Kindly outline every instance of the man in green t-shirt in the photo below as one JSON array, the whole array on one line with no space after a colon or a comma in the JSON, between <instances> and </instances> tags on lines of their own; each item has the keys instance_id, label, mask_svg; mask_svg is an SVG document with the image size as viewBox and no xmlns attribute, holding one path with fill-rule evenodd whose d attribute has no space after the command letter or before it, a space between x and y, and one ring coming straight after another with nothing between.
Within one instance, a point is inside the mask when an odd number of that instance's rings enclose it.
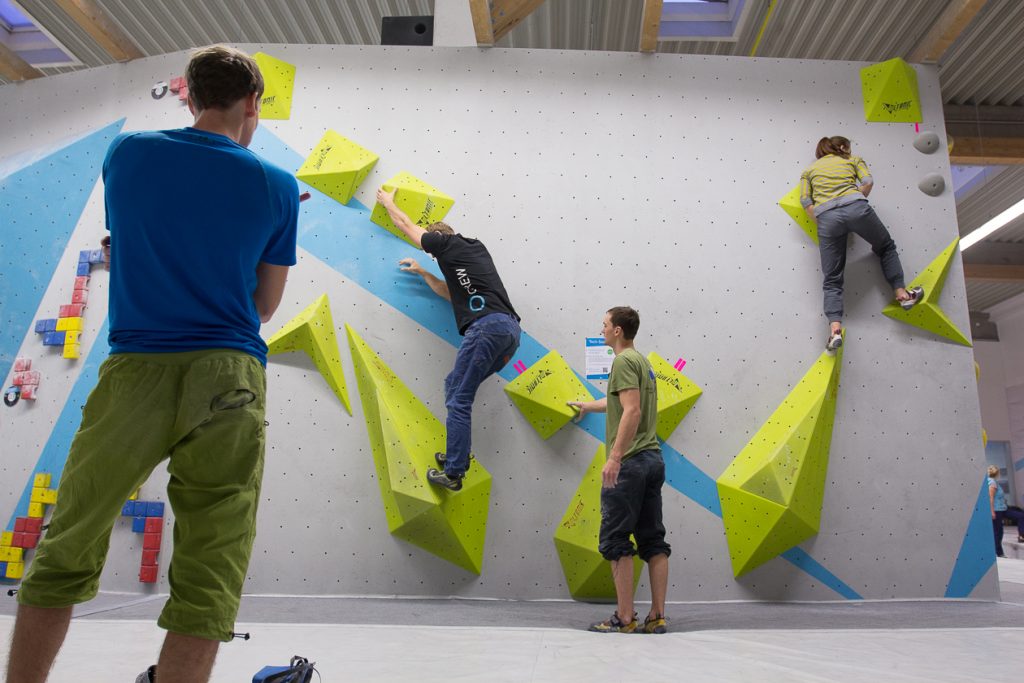
<instances>
[{"instance_id":1,"label":"man in green t-shirt","mask_svg":"<svg viewBox=\"0 0 1024 683\"><path fill-rule=\"evenodd\" d=\"M655 374L648 360L635 350L633 341L639 326L639 314L629 306L609 309L604 318L602 332L606 344L613 348L615 355L610 374L607 397L593 402L568 402L579 411L577 419L590 412L606 412L606 443L608 458L602 472L601 515L599 549L603 557L610 561L617 595L617 610L608 620L591 625L590 630L600 632L630 632L665 633L667 629L664 614L668 575L668 558L672 550L665 540L665 528L662 522L662 502L661 491L665 478L665 468L656 434L657 394ZM634 573L633 558L637 553L648 565L652 598L651 610L641 627L633 608ZM630 536L636 539L635 548Z\"/></svg>"}]
</instances>

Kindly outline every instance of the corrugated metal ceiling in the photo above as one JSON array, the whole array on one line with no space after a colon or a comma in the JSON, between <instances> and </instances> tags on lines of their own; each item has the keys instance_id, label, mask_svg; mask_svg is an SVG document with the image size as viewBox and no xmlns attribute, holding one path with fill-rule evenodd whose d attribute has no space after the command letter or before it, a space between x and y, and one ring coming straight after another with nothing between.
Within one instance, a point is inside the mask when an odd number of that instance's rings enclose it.
<instances>
[{"instance_id":1,"label":"corrugated metal ceiling","mask_svg":"<svg viewBox=\"0 0 1024 683\"><path fill-rule=\"evenodd\" d=\"M878 61L909 54L949 3L945 0L846 0L839 2L832 0L784 0L777 3L766 27L756 55L762 57L864 61ZM741 26L737 41L708 41L677 43L665 41L659 43L659 51L701 54L749 55L762 25L769 6L769 0L750 0L749 15Z\"/></svg>"},{"instance_id":2,"label":"corrugated metal ceiling","mask_svg":"<svg viewBox=\"0 0 1024 683\"><path fill-rule=\"evenodd\" d=\"M985 243L998 244L1024 244L1024 215L1003 227L994 235L986 240Z\"/></svg>"},{"instance_id":3,"label":"corrugated metal ceiling","mask_svg":"<svg viewBox=\"0 0 1024 683\"><path fill-rule=\"evenodd\" d=\"M787 0L777 3L758 48L757 57L875 61L909 54L945 8L947 0ZM636 51L639 44L643 0L549 0L497 44L503 47L542 49L578 49ZM749 55L769 9L769 0L747 0L747 6L735 40L660 40L656 51L668 53L730 55Z\"/></svg>"},{"instance_id":4,"label":"corrugated metal ceiling","mask_svg":"<svg viewBox=\"0 0 1024 683\"><path fill-rule=\"evenodd\" d=\"M221 0L215 3L204 0L164 0L158 3L139 0L96 0L146 54L162 54L216 42L253 43L346 44L379 44L381 19L385 16L408 15L433 15L433 0L361 0L357 2L341 2L329 0Z\"/></svg>"},{"instance_id":5,"label":"corrugated metal ceiling","mask_svg":"<svg viewBox=\"0 0 1024 683\"><path fill-rule=\"evenodd\" d=\"M219 0L215 2L202 0L94 0L147 56L169 53L218 42L237 43L362 44L379 44L381 19L385 16L434 15L434 0ZM114 62L87 33L74 23L50 0L16 0L23 10L89 68Z\"/></svg>"},{"instance_id":6,"label":"corrugated metal ceiling","mask_svg":"<svg viewBox=\"0 0 1024 683\"><path fill-rule=\"evenodd\" d=\"M1012 166L999 171L969 195L957 203L957 216L961 234L965 235L1024 198L1024 166ZM999 232L999 240L1010 228L1008 227Z\"/></svg>"},{"instance_id":7,"label":"corrugated metal ceiling","mask_svg":"<svg viewBox=\"0 0 1024 683\"><path fill-rule=\"evenodd\" d=\"M595 50L602 51L636 51L639 45L643 0L547 0L519 25L497 43L498 47L538 49Z\"/></svg>"},{"instance_id":8,"label":"corrugated metal ceiling","mask_svg":"<svg viewBox=\"0 0 1024 683\"><path fill-rule=\"evenodd\" d=\"M1024 294L1024 283L1002 283L968 280L966 284L967 299L970 305L970 310L983 312L996 305L1011 298Z\"/></svg>"},{"instance_id":9,"label":"corrugated metal ceiling","mask_svg":"<svg viewBox=\"0 0 1024 683\"><path fill-rule=\"evenodd\" d=\"M95 0L146 55L164 54L214 42L379 44L382 16L433 14L432 0L163 0ZM873 61L909 55L952 0L778 0L756 54L763 57ZM990 0L951 48L939 70L948 103L1024 104L1024 3L1020 0ZM637 50L643 0L548 0L498 43L502 46L544 49ZM49 0L18 0L18 4L86 66L92 68L112 61L97 43ZM768 12L769 0L749 0L736 40L704 41L659 41L659 52L748 56Z\"/></svg>"},{"instance_id":10,"label":"corrugated metal ceiling","mask_svg":"<svg viewBox=\"0 0 1024 683\"><path fill-rule=\"evenodd\" d=\"M1024 3L1019 0L988 0L977 16L948 51L940 70L943 93L948 104L1024 105Z\"/></svg>"},{"instance_id":11,"label":"corrugated metal ceiling","mask_svg":"<svg viewBox=\"0 0 1024 683\"><path fill-rule=\"evenodd\" d=\"M778 0L757 50L757 57L870 61L909 56L946 9L951 0ZM1022 0L990 0L949 50L940 68L940 79L948 102L959 104L1024 104L1024 8ZM497 44L503 47L542 49L576 49L636 51L639 41L643 0L549 0ZM658 52L749 56L767 15L770 0L747 0L746 14L734 40L658 41Z\"/></svg>"},{"instance_id":12,"label":"corrugated metal ceiling","mask_svg":"<svg viewBox=\"0 0 1024 683\"><path fill-rule=\"evenodd\" d=\"M1024 166L1011 166L1000 169L994 169L991 177L958 203L957 210L960 233L965 235L1024 198ZM987 282L967 280L967 300L972 311L984 311L999 303L1024 293L1024 283L996 282ZM996 254L1000 251L993 245L1008 244L1024 244L1024 216L1002 228L996 233L983 241L990 254Z\"/></svg>"}]
</instances>

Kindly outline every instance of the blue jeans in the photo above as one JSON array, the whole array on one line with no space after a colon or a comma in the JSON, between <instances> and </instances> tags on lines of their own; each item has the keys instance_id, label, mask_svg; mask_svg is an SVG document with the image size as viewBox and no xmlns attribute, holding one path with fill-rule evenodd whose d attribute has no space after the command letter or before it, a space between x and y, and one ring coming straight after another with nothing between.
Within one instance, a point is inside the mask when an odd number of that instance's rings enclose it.
<instances>
[{"instance_id":1,"label":"blue jeans","mask_svg":"<svg viewBox=\"0 0 1024 683\"><path fill-rule=\"evenodd\" d=\"M1016 509L1009 509L1005 510L995 510L996 517L993 521L993 526L996 554L1000 557L1004 557L1004 552L1002 544L1004 525L1003 519L1008 518L1012 519L1016 522L1018 529L1018 536L1024 536L1024 515Z\"/></svg>"},{"instance_id":2,"label":"blue jeans","mask_svg":"<svg viewBox=\"0 0 1024 683\"><path fill-rule=\"evenodd\" d=\"M454 367L445 380L445 402L447 410L447 438L445 472L451 476L460 476L468 469L471 444L471 416L474 399L480 384L507 364L519 347L521 330L516 318L504 313L492 313L478 319L469 326L457 354Z\"/></svg>"}]
</instances>

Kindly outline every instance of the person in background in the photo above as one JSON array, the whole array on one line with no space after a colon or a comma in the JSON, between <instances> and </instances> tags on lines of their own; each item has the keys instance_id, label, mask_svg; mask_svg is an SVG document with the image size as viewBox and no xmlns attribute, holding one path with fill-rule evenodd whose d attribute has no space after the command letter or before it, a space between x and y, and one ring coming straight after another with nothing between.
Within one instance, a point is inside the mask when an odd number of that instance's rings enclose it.
<instances>
[{"instance_id":1,"label":"person in background","mask_svg":"<svg viewBox=\"0 0 1024 683\"><path fill-rule=\"evenodd\" d=\"M885 226L877 216L866 199L873 187L873 179L863 158L851 155L851 142L843 136L822 137L816 148L816 161L802 173L800 180L801 203L808 214L816 223L823 277L824 311L830 327L825 349L835 351L842 345L843 287L848 235L852 232L866 240L880 259L884 276L894 291L895 298L903 308L909 310L924 297L924 290L920 287L905 289L904 274L895 244Z\"/></svg>"},{"instance_id":2,"label":"person in background","mask_svg":"<svg viewBox=\"0 0 1024 683\"><path fill-rule=\"evenodd\" d=\"M999 557L1004 557L1004 550L1002 544L1004 532L1004 519L1008 517L1014 520L1018 528L1018 543L1024 543L1024 514L1018 509L1009 509L1007 503L1004 491L995 478L999 475L999 469L994 466L989 466L987 472L987 480L996 554Z\"/></svg>"}]
</instances>

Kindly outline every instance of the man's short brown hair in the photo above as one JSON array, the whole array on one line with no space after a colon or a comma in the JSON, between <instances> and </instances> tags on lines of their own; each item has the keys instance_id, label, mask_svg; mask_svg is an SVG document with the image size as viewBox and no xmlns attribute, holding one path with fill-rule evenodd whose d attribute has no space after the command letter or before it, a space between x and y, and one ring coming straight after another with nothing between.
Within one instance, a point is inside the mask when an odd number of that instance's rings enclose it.
<instances>
[{"instance_id":1,"label":"man's short brown hair","mask_svg":"<svg viewBox=\"0 0 1024 683\"><path fill-rule=\"evenodd\" d=\"M198 110L215 109L228 109L240 100L254 93L261 99L264 91L264 82L258 66L254 59L242 51L222 45L213 45L196 51L192 55L186 70L186 77L190 96L194 105Z\"/></svg>"},{"instance_id":2,"label":"man's short brown hair","mask_svg":"<svg viewBox=\"0 0 1024 683\"><path fill-rule=\"evenodd\" d=\"M443 222L435 222L426 227L425 230L429 232L435 232L450 235L454 234L454 230L447 224Z\"/></svg>"},{"instance_id":3,"label":"man's short brown hair","mask_svg":"<svg viewBox=\"0 0 1024 683\"><path fill-rule=\"evenodd\" d=\"M629 306L612 307L607 312L610 317L610 321L613 326L622 328L624 340L633 340L638 330L640 321L638 312Z\"/></svg>"}]
</instances>

